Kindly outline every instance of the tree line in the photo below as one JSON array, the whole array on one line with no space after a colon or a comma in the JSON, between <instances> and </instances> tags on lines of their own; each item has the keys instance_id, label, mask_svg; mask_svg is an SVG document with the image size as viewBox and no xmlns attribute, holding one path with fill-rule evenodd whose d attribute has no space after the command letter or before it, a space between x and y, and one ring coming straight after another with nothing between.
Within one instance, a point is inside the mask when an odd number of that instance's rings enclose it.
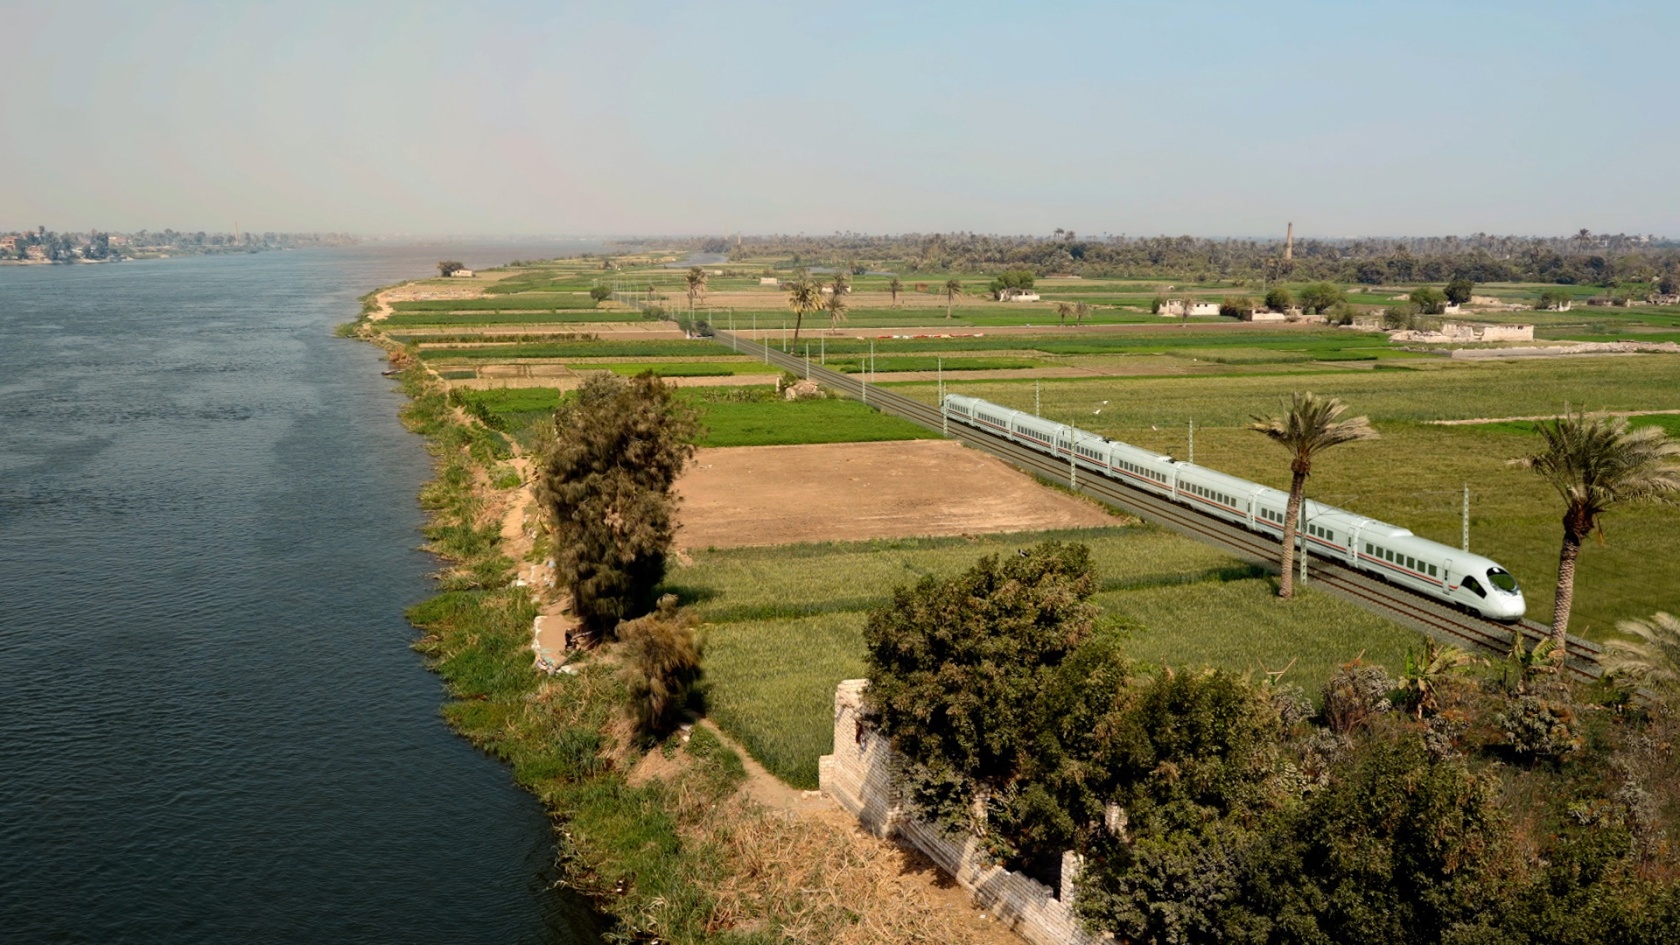
<instances>
[{"instance_id":1,"label":"tree line","mask_svg":"<svg viewBox=\"0 0 1680 945\"><path fill-rule=\"evenodd\" d=\"M966 233L744 237L729 249L732 259L768 256L783 258L791 267L882 268L910 272L1023 270L1040 276L1059 274L1113 277L1264 281L1330 281L1376 285L1467 280L1474 282L1533 282L1608 286L1651 281L1680 272L1680 243L1648 236L1593 234L1584 230L1566 237L1531 237L1487 235L1367 239L1299 239L1293 243L1293 258L1285 261L1283 240L1215 239L1181 236L1087 238L1066 230L1050 236L1007 236Z\"/></svg>"},{"instance_id":2,"label":"tree line","mask_svg":"<svg viewBox=\"0 0 1680 945\"><path fill-rule=\"evenodd\" d=\"M348 234L226 233L140 230L132 233L117 233L95 230L87 232L56 232L39 225L34 229L0 233L0 260L26 260L37 256L51 262L98 261L117 259L137 253L150 254L164 252L199 254L222 252L247 252L321 245L347 245L358 241Z\"/></svg>"}]
</instances>

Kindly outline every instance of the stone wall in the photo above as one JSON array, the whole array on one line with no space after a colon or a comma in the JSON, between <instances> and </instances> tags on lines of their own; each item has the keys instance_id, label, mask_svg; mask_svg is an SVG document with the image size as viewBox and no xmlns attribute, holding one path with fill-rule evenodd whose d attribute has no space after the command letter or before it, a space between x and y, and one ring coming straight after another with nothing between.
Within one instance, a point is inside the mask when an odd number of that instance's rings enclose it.
<instances>
[{"instance_id":1,"label":"stone wall","mask_svg":"<svg viewBox=\"0 0 1680 945\"><path fill-rule=\"evenodd\" d=\"M1063 855L1059 894L1036 881L990 863L970 837L959 843L942 835L936 828L906 814L896 773L902 763L885 740L860 719L865 680L845 680L838 685L835 700L834 753L819 759L820 788L856 816L864 827L879 836L897 838L922 852L973 895L975 902L1034 945L1097 945L1106 939L1086 932L1071 908L1080 859L1070 852Z\"/></svg>"}]
</instances>

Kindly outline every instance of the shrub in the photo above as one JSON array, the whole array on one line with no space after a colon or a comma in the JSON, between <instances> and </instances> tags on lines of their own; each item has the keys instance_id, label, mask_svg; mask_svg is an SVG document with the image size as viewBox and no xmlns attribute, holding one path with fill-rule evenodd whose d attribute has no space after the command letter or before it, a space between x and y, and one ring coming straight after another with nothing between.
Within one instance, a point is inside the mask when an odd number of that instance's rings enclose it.
<instances>
[{"instance_id":1,"label":"shrub","mask_svg":"<svg viewBox=\"0 0 1680 945\"><path fill-rule=\"evenodd\" d=\"M1336 734L1345 735L1366 724L1372 716L1389 711L1392 707L1390 696L1397 685L1384 667L1356 662L1343 667L1326 685L1323 691L1322 721Z\"/></svg>"},{"instance_id":2,"label":"shrub","mask_svg":"<svg viewBox=\"0 0 1680 945\"><path fill-rule=\"evenodd\" d=\"M591 289L589 295L597 302L605 301L611 296L612 291L609 287L603 286L596 286Z\"/></svg>"},{"instance_id":3,"label":"shrub","mask_svg":"<svg viewBox=\"0 0 1680 945\"><path fill-rule=\"evenodd\" d=\"M661 598L654 613L620 624L617 633L622 645L623 665L622 671L630 710L641 733L654 736L666 734L673 729L700 674L700 647L695 634L696 620L690 612L677 608L677 596L668 594Z\"/></svg>"},{"instance_id":4,"label":"shrub","mask_svg":"<svg viewBox=\"0 0 1680 945\"><path fill-rule=\"evenodd\" d=\"M1525 694L1515 700L1510 708L1496 716L1495 721L1503 732L1505 745L1517 756L1530 759L1559 761L1582 747L1584 740L1574 729L1575 718L1572 710L1563 702Z\"/></svg>"}]
</instances>

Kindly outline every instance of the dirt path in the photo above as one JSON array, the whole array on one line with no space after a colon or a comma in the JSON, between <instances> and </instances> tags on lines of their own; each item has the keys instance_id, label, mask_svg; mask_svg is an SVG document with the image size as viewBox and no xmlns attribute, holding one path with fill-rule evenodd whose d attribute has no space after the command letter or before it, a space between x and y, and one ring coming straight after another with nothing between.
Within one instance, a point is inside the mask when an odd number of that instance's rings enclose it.
<instances>
[{"instance_id":1,"label":"dirt path","mask_svg":"<svg viewBox=\"0 0 1680 945\"><path fill-rule=\"evenodd\" d=\"M1520 416L1505 417L1425 421L1429 424L1450 426L1461 425L1473 425L1510 422L1527 422L1557 419L1563 415L1557 414ZM1656 410L1620 411L1591 411L1596 414L1619 417L1627 417L1651 415L1673 415L1680 414L1680 409L1660 409Z\"/></svg>"}]
</instances>

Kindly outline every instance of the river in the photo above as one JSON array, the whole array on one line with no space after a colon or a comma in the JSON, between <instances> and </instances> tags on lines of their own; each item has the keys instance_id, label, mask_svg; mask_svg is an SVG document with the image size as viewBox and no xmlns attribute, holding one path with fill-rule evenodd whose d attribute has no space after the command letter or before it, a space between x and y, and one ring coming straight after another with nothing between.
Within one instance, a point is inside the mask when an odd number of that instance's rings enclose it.
<instances>
[{"instance_id":1,"label":"river","mask_svg":"<svg viewBox=\"0 0 1680 945\"><path fill-rule=\"evenodd\" d=\"M577 242L358 247L76 266L0 267L0 938L7 942L576 943L596 941L594 919L579 898L555 889L551 827L536 800L514 786L510 772L449 731L438 715L443 689L414 652L402 609L428 595L433 560L421 553L416 492L431 468L421 442L397 423L401 403L374 347L331 337L332 327L357 315L357 296L384 283L425 275L439 258L483 266L580 250Z\"/></svg>"}]
</instances>

